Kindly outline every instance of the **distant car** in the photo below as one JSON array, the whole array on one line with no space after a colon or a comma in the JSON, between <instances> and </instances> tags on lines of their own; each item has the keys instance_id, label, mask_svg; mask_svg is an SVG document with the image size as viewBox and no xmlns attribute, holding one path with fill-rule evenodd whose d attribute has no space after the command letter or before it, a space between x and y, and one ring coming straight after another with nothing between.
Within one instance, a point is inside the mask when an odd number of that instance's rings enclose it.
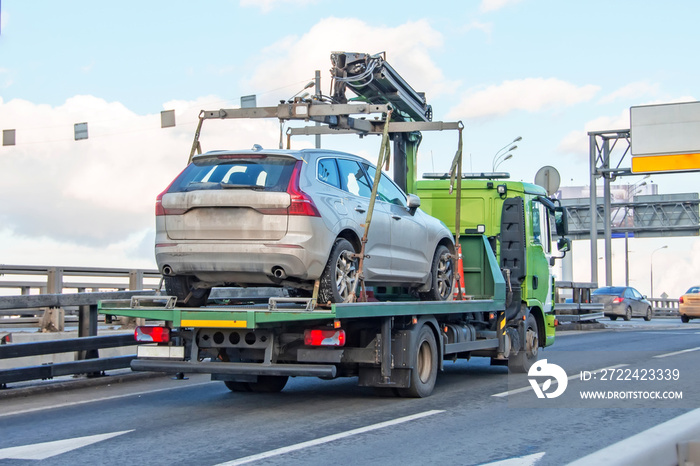
<instances>
[{"instance_id":1,"label":"distant car","mask_svg":"<svg viewBox=\"0 0 700 466\"><path fill-rule=\"evenodd\" d=\"M692 286L685 294L679 298L679 311L682 322L687 323L693 318L700 318L700 286Z\"/></svg>"},{"instance_id":2,"label":"distant car","mask_svg":"<svg viewBox=\"0 0 700 466\"><path fill-rule=\"evenodd\" d=\"M348 299L357 276L358 259L376 168L365 159L347 153L318 149L292 150L265 150L256 145L251 151L215 151L198 155L156 200L156 262L164 277L166 291L185 306L205 305L211 288L218 286L277 286L291 289L296 296L311 295L315 280L320 279L319 302L342 302ZM420 199L414 195L407 195L382 173L366 246L363 273L367 286L394 286L407 288L426 300L446 300L451 297L454 268L454 238L445 224L419 209Z\"/></svg>"},{"instance_id":3,"label":"distant car","mask_svg":"<svg viewBox=\"0 0 700 466\"><path fill-rule=\"evenodd\" d=\"M610 317L611 320L615 320L619 317L623 317L627 322L633 317L640 317L649 322L652 318L652 304L634 288L630 287L611 287L601 287L591 293L591 301L594 303L604 303L604 315Z\"/></svg>"}]
</instances>

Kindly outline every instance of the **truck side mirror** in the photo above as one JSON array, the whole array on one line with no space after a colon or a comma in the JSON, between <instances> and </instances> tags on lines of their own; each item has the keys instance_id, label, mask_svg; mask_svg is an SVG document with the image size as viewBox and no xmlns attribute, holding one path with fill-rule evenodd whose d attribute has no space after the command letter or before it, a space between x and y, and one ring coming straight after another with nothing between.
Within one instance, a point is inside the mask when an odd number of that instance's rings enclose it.
<instances>
[{"instance_id":1,"label":"truck side mirror","mask_svg":"<svg viewBox=\"0 0 700 466\"><path fill-rule=\"evenodd\" d=\"M557 206L554 210L554 215L556 231L557 235L562 237L568 235L568 220L566 208L562 206Z\"/></svg>"},{"instance_id":2,"label":"truck side mirror","mask_svg":"<svg viewBox=\"0 0 700 466\"><path fill-rule=\"evenodd\" d=\"M569 238L563 237L558 240L557 245L559 252L565 253L571 250L571 241Z\"/></svg>"}]
</instances>

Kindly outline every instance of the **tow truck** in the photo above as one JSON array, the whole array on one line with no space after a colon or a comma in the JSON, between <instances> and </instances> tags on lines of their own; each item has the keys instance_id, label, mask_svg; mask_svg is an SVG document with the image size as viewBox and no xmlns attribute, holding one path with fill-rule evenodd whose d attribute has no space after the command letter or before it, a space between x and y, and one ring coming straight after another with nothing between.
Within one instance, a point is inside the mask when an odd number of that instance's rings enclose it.
<instances>
[{"instance_id":1,"label":"tow truck","mask_svg":"<svg viewBox=\"0 0 700 466\"><path fill-rule=\"evenodd\" d=\"M276 118L282 123L296 120L321 124L287 128L287 147L295 135L334 134L380 135L382 139L378 168L389 162L389 140L393 141L393 180L407 192L420 196L422 209L443 221L454 233L459 252L454 259L457 267L454 299L442 302L412 300L395 289L374 289L373 294L361 289L356 300L328 305L316 302L318 284L311 298L276 296L265 301L240 299L211 302L200 308L181 307L173 296L134 297L129 303L103 301L98 308L102 314L158 321L163 325L140 325L134 330L139 350L130 367L135 371L156 371L179 374L206 373L236 392L276 392L282 390L290 377L357 377L360 386L384 388L404 397L429 397L445 361L478 357L490 358L491 364L506 365L512 372L526 372L537 361L540 349L555 343L555 316L553 312L554 280L550 270L556 256L551 247L551 225L556 228L560 258L571 247L567 235L566 211L538 185L510 181L505 174L484 174L477 176L462 173L462 122L432 121L432 111L423 94L415 91L387 62L383 54L332 52L332 96L296 97L272 107L202 110L189 157L202 150L199 139L203 122L209 119ZM458 131L458 148L449 171L416 177L418 147L424 131ZM347 99L346 91L352 90L356 97ZM280 149L285 139L280 129Z\"/></svg>"}]
</instances>

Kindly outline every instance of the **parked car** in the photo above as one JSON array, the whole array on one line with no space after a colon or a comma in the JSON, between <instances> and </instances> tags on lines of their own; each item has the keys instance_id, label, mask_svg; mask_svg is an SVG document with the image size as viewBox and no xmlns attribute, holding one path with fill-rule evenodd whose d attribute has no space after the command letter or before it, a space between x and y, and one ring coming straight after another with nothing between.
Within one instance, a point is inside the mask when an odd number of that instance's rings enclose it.
<instances>
[{"instance_id":1,"label":"parked car","mask_svg":"<svg viewBox=\"0 0 700 466\"><path fill-rule=\"evenodd\" d=\"M647 321L652 320L652 304L633 287L615 287L611 286L599 288L591 293L591 301L594 303L604 303L604 315L610 317L611 320L615 320L619 317L623 317L627 322L633 317L642 317Z\"/></svg>"},{"instance_id":2,"label":"parked car","mask_svg":"<svg viewBox=\"0 0 700 466\"><path fill-rule=\"evenodd\" d=\"M360 249L376 168L363 158L346 153L319 149L297 150L264 150L257 145L250 151L215 151L198 155L156 200L156 237L155 254L168 294L176 296L181 304L199 306L205 303L211 288L217 286L280 286L310 295L316 279L320 279L319 302L342 302L347 300L357 276L358 260L355 255ZM443 223L419 209L420 199L414 195L407 195L382 173L366 246L363 274L367 286L405 286L425 300L446 300L452 296L454 241L452 234Z\"/></svg>"},{"instance_id":3,"label":"parked car","mask_svg":"<svg viewBox=\"0 0 700 466\"><path fill-rule=\"evenodd\" d=\"M700 318L700 286L692 286L685 294L679 298L679 311L682 322L687 323L693 318Z\"/></svg>"}]
</instances>

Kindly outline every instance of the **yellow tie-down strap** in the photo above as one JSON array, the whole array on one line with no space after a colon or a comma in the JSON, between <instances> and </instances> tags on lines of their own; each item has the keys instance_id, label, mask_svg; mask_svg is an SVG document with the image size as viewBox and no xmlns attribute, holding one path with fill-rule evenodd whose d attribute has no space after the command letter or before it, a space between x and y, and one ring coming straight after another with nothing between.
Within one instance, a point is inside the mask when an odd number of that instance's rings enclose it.
<instances>
[{"instance_id":1,"label":"yellow tie-down strap","mask_svg":"<svg viewBox=\"0 0 700 466\"><path fill-rule=\"evenodd\" d=\"M214 320L192 319L182 319L180 323L181 327L189 327L212 328L247 328L247 321L243 320Z\"/></svg>"}]
</instances>

